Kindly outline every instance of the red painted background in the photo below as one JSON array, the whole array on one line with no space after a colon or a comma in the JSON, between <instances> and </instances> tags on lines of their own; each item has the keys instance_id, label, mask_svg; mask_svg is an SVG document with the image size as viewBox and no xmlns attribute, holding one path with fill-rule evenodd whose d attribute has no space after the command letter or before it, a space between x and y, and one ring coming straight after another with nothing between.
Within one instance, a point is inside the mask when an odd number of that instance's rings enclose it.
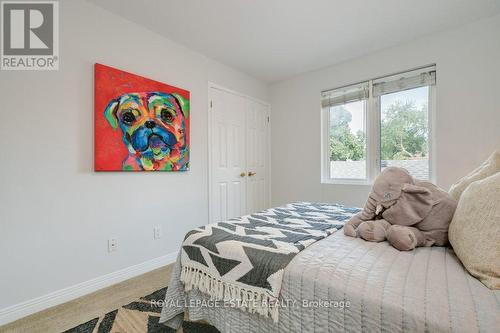
<instances>
[{"instance_id":1,"label":"red painted background","mask_svg":"<svg viewBox=\"0 0 500 333\"><path fill-rule=\"evenodd\" d=\"M96 63L94 69L95 81L94 79L95 89L94 96L95 108L94 113L95 124L94 155L95 171L122 171L122 163L128 154L128 150L122 140L122 133L119 127L115 131L105 118L104 113L106 107L111 100L126 93L139 92L150 92L155 91L167 93L177 93L187 99L190 99L189 91L123 71L111 67ZM186 141L188 148L190 141L190 116L185 119L186 131Z\"/></svg>"}]
</instances>

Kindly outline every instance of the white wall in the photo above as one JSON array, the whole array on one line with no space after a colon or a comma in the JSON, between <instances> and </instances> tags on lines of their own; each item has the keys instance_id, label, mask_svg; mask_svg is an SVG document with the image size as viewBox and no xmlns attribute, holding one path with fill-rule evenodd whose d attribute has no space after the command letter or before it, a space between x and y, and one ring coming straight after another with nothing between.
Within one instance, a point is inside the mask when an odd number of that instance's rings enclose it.
<instances>
[{"instance_id":1,"label":"white wall","mask_svg":"<svg viewBox=\"0 0 500 333\"><path fill-rule=\"evenodd\" d=\"M186 230L208 222L207 145L207 108L208 80L267 101L267 85L191 51L143 28L84 1L60 1L60 70L51 72L21 71L0 72L0 290L0 309L87 280L176 251ZM183 173L93 173L93 65L96 61L189 90L191 94L191 171ZM119 251L107 254L107 238L117 236ZM153 225L162 225L164 238L153 241Z\"/></svg>"},{"instance_id":2,"label":"white wall","mask_svg":"<svg viewBox=\"0 0 500 333\"><path fill-rule=\"evenodd\" d=\"M279 204L295 200L306 200L344 203L352 205L363 205L370 188L366 186L325 185L320 183L320 91L433 63L437 64L436 151L437 183L447 189L455 180L464 175L485 160L494 149L500 149L500 15L458 29L437 34L373 54L365 56L325 69L309 73L271 85L272 124L272 203Z\"/></svg>"}]
</instances>

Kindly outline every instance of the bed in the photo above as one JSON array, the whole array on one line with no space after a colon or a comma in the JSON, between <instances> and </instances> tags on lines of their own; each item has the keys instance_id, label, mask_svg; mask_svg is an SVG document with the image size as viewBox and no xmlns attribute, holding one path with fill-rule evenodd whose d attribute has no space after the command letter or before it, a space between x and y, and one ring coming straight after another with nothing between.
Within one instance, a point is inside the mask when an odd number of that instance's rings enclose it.
<instances>
[{"instance_id":1,"label":"bed","mask_svg":"<svg viewBox=\"0 0 500 333\"><path fill-rule=\"evenodd\" d=\"M234 332L327 332L350 331L356 332L375 331L404 332L497 332L500 325L500 290L490 290L466 271L451 249L446 247L419 248L409 252L400 252L386 243L373 243L345 236L341 230L312 244L297 254L285 268L280 295L279 320L275 322L256 313L249 313L236 308L206 306L210 298L196 289L186 292L180 279L181 271L180 257L175 264L160 321L173 328L179 328L187 311L190 321L204 321L214 326L223 333Z\"/></svg>"}]
</instances>

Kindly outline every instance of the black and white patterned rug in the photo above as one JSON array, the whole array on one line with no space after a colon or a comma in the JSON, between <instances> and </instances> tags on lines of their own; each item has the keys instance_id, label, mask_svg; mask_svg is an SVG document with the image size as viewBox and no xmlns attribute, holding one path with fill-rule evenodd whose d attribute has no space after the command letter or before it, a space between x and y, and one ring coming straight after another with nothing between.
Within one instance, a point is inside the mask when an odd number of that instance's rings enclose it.
<instances>
[{"instance_id":1,"label":"black and white patterned rug","mask_svg":"<svg viewBox=\"0 0 500 333\"><path fill-rule=\"evenodd\" d=\"M62 333L175 333L176 331L159 323L161 308L158 304L165 299L166 287L140 298L120 308L102 315L68 330ZM210 325L201 323L184 321L183 326L183 333L220 333L217 329Z\"/></svg>"}]
</instances>

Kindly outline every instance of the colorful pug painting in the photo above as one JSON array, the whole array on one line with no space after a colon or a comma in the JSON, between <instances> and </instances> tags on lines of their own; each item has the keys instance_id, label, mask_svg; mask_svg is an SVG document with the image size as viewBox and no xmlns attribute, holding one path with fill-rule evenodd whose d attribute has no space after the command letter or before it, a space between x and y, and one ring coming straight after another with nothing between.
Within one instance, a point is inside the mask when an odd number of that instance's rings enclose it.
<instances>
[{"instance_id":1,"label":"colorful pug painting","mask_svg":"<svg viewBox=\"0 0 500 333\"><path fill-rule=\"evenodd\" d=\"M181 89L102 65L95 64L95 171L184 171L189 169L189 92Z\"/></svg>"}]
</instances>

